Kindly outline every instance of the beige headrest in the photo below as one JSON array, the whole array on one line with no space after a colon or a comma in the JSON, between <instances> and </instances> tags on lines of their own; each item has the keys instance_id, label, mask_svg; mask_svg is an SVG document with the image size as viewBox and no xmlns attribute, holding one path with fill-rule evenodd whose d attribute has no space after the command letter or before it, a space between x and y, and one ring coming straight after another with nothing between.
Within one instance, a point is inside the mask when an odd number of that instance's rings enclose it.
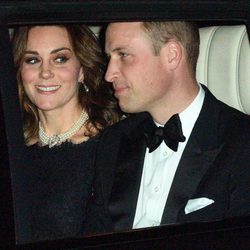
<instances>
[{"instance_id":1,"label":"beige headrest","mask_svg":"<svg viewBox=\"0 0 250 250\"><path fill-rule=\"evenodd\" d=\"M250 114L250 49L248 37L245 25L236 25L234 26L218 26L201 28L199 29L201 42L200 47L200 53L197 66L197 72L196 74L198 82L204 83L217 98L231 106L245 113Z\"/></svg>"}]
</instances>

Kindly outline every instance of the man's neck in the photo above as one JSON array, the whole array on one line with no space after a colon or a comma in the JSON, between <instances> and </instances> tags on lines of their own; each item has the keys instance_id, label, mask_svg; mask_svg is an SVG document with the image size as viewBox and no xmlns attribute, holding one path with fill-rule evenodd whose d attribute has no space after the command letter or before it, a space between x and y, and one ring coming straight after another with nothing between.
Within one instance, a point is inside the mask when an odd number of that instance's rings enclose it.
<instances>
[{"instance_id":1,"label":"man's neck","mask_svg":"<svg viewBox=\"0 0 250 250\"><path fill-rule=\"evenodd\" d=\"M157 109L150 111L150 113L155 122L164 125L174 114L183 112L193 101L197 95L199 91L199 86L196 82L190 85L189 86L189 87L184 90L182 89L176 88L176 91L174 91L168 100L168 104L167 102L166 105L163 105Z\"/></svg>"}]
</instances>

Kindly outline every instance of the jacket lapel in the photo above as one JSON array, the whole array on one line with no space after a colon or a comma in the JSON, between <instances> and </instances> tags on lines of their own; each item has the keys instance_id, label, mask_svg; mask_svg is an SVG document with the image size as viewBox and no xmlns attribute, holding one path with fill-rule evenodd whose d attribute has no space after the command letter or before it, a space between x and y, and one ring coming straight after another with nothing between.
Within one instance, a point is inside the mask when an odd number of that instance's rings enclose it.
<instances>
[{"instance_id":1,"label":"jacket lapel","mask_svg":"<svg viewBox=\"0 0 250 250\"><path fill-rule=\"evenodd\" d=\"M220 151L221 147L216 148L211 150L201 151L194 138L193 140L189 142L184 152L181 160L179 164L171 187L162 218L161 224L165 224L174 223L177 221L177 216L179 212L185 205L195 192L204 175L205 175L210 166L213 164L214 160Z\"/></svg>"},{"instance_id":2,"label":"jacket lapel","mask_svg":"<svg viewBox=\"0 0 250 250\"><path fill-rule=\"evenodd\" d=\"M139 120L136 120L135 125L126 124L120 128L124 132L120 142L119 151L118 156L115 163L116 169L115 169L113 185L110 198L109 206L109 210L113 219L114 230L122 230L132 228L133 221L136 209L138 195L139 193L140 184L146 147L143 136L143 127L145 115L139 116ZM131 118L128 122L132 121L133 124L135 122Z\"/></svg>"},{"instance_id":3,"label":"jacket lapel","mask_svg":"<svg viewBox=\"0 0 250 250\"><path fill-rule=\"evenodd\" d=\"M187 202L193 195L197 189L203 177L211 165L213 164L216 157L221 150L222 146L220 138L221 138L221 133L218 126L219 118L219 112L218 101L205 88L206 94L201 112L197 120L189 139L180 161L172 184L163 214L161 224L176 223L179 211L184 208Z\"/></svg>"}]
</instances>

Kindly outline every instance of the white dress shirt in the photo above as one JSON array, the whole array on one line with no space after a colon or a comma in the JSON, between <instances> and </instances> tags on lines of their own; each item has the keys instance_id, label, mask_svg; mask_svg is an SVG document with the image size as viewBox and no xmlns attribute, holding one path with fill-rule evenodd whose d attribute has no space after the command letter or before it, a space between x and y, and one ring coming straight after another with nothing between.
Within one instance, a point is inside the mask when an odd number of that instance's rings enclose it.
<instances>
[{"instance_id":1,"label":"white dress shirt","mask_svg":"<svg viewBox=\"0 0 250 250\"><path fill-rule=\"evenodd\" d=\"M179 115L182 125L183 134L186 138L185 142L181 142L179 143L177 152L175 152L168 147L163 141L157 149L150 153L148 147L146 150L139 194L133 226L133 228L140 228L160 225L164 209L177 167L190 135L201 109L204 100L205 92L199 84L200 89L198 94L191 104L182 112ZM162 125L156 123L157 127Z\"/></svg>"}]
</instances>

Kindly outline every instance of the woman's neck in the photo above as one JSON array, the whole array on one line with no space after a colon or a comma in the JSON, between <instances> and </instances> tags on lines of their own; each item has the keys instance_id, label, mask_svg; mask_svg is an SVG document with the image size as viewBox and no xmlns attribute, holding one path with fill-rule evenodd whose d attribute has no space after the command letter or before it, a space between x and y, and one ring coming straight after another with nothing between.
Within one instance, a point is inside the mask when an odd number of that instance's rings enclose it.
<instances>
[{"instance_id":1,"label":"woman's neck","mask_svg":"<svg viewBox=\"0 0 250 250\"><path fill-rule=\"evenodd\" d=\"M82 109L79 104L78 107L77 105L73 110L72 108L67 110L65 108L63 109L59 109L48 111L44 111L40 110L39 112L39 116L41 124L41 125L44 130L48 135L61 134L67 131L76 123L80 116L82 111Z\"/></svg>"}]
</instances>

